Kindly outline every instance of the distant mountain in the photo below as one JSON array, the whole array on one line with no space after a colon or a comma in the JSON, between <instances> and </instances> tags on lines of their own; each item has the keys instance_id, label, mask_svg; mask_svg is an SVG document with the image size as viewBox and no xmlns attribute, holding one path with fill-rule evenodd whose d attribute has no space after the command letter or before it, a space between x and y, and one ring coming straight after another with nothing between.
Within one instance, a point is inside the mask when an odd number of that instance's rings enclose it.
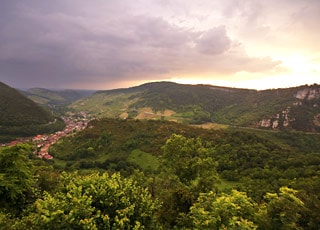
<instances>
[{"instance_id":1,"label":"distant mountain","mask_svg":"<svg viewBox=\"0 0 320 230\"><path fill-rule=\"evenodd\" d=\"M71 103L82 98L87 97L93 94L95 92L91 90L73 90L69 89L65 90L52 90L41 88L32 88L22 92L25 95L32 100L39 104L46 105L66 105Z\"/></svg>"},{"instance_id":2,"label":"distant mountain","mask_svg":"<svg viewBox=\"0 0 320 230\"><path fill-rule=\"evenodd\" d=\"M58 129L62 124L54 118L50 112L41 107L33 101L22 94L17 90L1 82L0 83L0 143L4 140L8 140L12 139L16 137L33 135L39 132L47 132L51 130Z\"/></svg>"},{"instance_id":3,"label":"distant mountain","mask_svg":"<svg viewBox=\"0 0 320 230\"><path fill-rule=\"evenodd\" d=\"M127 118L150 119L162 119L194 124L199 124L212 122L230 125L268 129L283 129L320 132L320 86L316 84L290 88L263 90L262 91L205 85L186 85L169 82L155 82L129 88L112 90L98 91L90 97L80 100L68 106L75 110L82 110L90 112L99 117L112 117Z\"/></svg>"}]
</instances>

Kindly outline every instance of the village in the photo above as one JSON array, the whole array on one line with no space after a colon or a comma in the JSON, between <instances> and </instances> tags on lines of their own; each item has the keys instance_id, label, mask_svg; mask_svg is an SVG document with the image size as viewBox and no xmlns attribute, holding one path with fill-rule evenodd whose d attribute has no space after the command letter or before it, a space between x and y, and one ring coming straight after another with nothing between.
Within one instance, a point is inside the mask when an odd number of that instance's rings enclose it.
<instances>
[{"instance_id":1,"label":"village","mask_svg":"<svg viewBox=\"0 0 320 230\"><path fill-rule=\"evenodd\" d=\"M9 143L1 145L4 146L11 146L22 143L31 142L35 143L37 148L34 153L40 158L48 160L52 160L53 156L49 154L49 150L50 146L56 143L61 138L71 134L82 130L86 128L89 122L93 118L85 112L80 112L75 114L69 113L65 116L60 117L66 125L64 129L56 132L52 134L42 134L44 135L39 134L33 137L25 138L20 138Z\"/></svg>"}]
</instances>

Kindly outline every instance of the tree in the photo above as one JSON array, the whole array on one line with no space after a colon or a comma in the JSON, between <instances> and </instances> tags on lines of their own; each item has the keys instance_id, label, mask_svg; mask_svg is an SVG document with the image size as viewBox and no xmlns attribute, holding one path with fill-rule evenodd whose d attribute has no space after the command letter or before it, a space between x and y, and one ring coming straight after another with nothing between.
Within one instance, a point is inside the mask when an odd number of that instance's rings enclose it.
<instances>
[{"instance_id":1,"label":"tree","mask_svg":"<svg viewBox=\"0 0 320 230\"><path fill-rule=\"evenodd\" d=\"M27 203L33 202L36 180L34 174L34 167L31 161L28 156L32 151L31 146L27 144L22 144L11 147L6 147L0 148L0 208L15 212L16 215L22 210Z\"/></svg>"},{"instance_id":2,"label":"tree","mask_svg":"<svg viewBox=\"0 0 320 230\"><path fill-rule=\"evenodd\" d=\"M295 194L299 191L286 187L281 187L278 194L276 193L268 193L265 195L266 203L261 207L260 214L261 219L260 220L260 225L262 229L302 229L298 224L300 216L301 216L300 212L304 205L304 204Z\"/></svg>"},{"instance_id":3,"label":"tree","mask_svg":"<svg viewBox=\"0 0 320 230\"><path fill-rule=\"evenodd\" d=\"M190 209L190 213L186 215L181 215L179 222L179 228L190 229L255 229L258 227L255 223L255 212L257 209L257 204L243 192L240 192L236 190L232 190L231 194L226 194L222 193L219 197L215 192L203 193L199 195L198 201L194 203Z\"/></svg>"},{"instance_id":4,"label":"tree","mask_svg":"<svg viewBox=\"0 0 320 230\"><path fill-rule=\"evenodd\" d=\"M211 156L211 149L203 142L198 137L197 139L184 137L181 135L173 134L171 138L167 140L165 145L162 147L163 153L163 158L164 170L177 176L182 183L189 186L197 187L199 191L197 192L204 192L208 191L213 190L218 180L216 169L217 164Z\"/></svg>"},{"instance_id":5,"label":"tree","mask_svg":"<svg viewBox=\"0 0 320 230\"><path fill-rule=\"evenodd\" d=\"M211 190L216 190L216 185L218 182L218 178L216 170L216 163L211 156L211 149L203 142L198 137L197 139L184 137L181 135L174 134L166 143L162 148L163 152L161 173L158 177L157 186L157 195L163 202L163 208L161 212L161 220L165 223L169 223L168 229L174 225L175 225L176 219L179 213L188 213L191 205L195 202L199 195L199 193L207 192Z\"/></svg>"},{"instance_id":6,"label":"tree","mask_svg":"<svg viewBox=\"0 0 320 230\"><path fill-rule=\"evenodd\" d=\"M159 202L153 200L147 190L137 185L133 180L121 178L120 174L109 175L105 173L101 175L97 173L81 176L76 173L69 174L64 172L61 178L62 182L60 191L53 194L45 193L43 198L37 200L32 210L17 226L18 229L30 228L39 229L144 229L157 229L160 227L155 218L155 211L160 207Z\"/></svg>"}]
</instances>

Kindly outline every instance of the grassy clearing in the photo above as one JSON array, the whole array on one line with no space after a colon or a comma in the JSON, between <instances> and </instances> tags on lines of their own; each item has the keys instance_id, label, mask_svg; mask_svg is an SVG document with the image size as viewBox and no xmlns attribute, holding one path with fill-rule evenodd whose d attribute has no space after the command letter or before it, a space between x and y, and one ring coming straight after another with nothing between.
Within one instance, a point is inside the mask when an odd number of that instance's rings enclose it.
<instances>
[{"instance_id":1,"label":"grassy clearing","mask_svg":"<svg viewBox=\"0 0 320 230\"><path fill-rule=\"evenodd\" d=\"M216 130L221 129L225 129L229 128L229 125L214 123L209 122L209 123L202 124L198 125L193 125L191 126L198 127L206 129L212 129Z\"/></svg>"},{"instance_id":2,"label":"grassy clearing","mask_svg":"<svg viewBox=\"0 0 320 230\"><path fill-rule=\"evenodd\" d=\"M150 170L154 171L158 169L159 165L159 161L156 157L149 153L144 152L140 150L136 149L137 150L133 150L129 156L128 159L129 162L134 163L138 165L144 170Z\"/></svg>"}]
</instances>

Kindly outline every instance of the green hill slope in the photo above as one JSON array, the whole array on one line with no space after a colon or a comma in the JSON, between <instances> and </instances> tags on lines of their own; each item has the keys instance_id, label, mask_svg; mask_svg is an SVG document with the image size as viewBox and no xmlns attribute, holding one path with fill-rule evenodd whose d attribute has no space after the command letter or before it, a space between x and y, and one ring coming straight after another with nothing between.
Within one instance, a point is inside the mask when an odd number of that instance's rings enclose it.
<instances>
[{"instance_id":1,"label":"green hill slope","mask_svg":"<svg viewBox=\"0 0 320 230\"><path fill-rule=\"evenodd\" d=\"M221 190L236 188L245 192L259 202L266 192L275 192L282 186L289 186L298 189L305 189L315 202L319 200L311 194L318 194L320 186L313 187L312 183L319 185L320 155L320 134L308 134L297 132L272 132L260 130L248 130L236 128L220 130L207 130L172 122L149 120L137 120L129 119L125 120L108 118L108 119L95 120L90 123L89 128L68 137L62 139L50 148L50 152L54 157L54 166L59 169L70 170L97 170L120 171L122 175L131 175L138 169L149 175L153 175L153 181L161 180L163 171L170 172L175 165L182 165L188 161L194 162L194 164L187 164L179 169L185 169L190 178L199 172L191 169L196 162L204 162L197 154L197 149L206 152L216 163L216 169L222 181L216 184ZM177 134L187 138L172 146L169 159L173 164L166 163L166 155L164 147L173 134ZM193 150L187 143L190 138L194 138L204 143ZM214 167L202 168L209 171L207 175L214 175L215 171ZM160 186L161 191L168 188ZM180 183L176 181L171 182L175 185ZM312 210L317 210L311 205ZM165 180L172 178L168 176Z\"/></svg>"},{"instance_id":2,"label":"green hill slope","mask_svg":"<svg viewBox=\"0 0 320 230\"><path fill-rule=\"evenodd\" d=\"M142 118L153 119L163 119L194 124L200 124L208 122L220 123L229 125L251 127L269 129L289 129L307 131L320 131L320 85L305 86L283 89L274 89L258 91L254 90L232 88L207 85L185 85L168 82L156 82L144 84L140 86L124 89L109 90L97 92L90 97L73 103L70 107L75 110L86 110L100 117Z\"/></svg>"},{"instance_id":3,"label":"green hill slope","mask_svg":"<svg viewBox=\"0 0 320 230\"><path fill-rule=\"evenodd\" d=\"M0 82L0 99L1 97L0 104L0 125L5 126L33 125L45 124L53 120L53 117L46 111L31 100L27 98L20 93L16 90Z\"/></svg>"},{"instance_id":4,"label":"green hill slope","mask_svg":"<svg viewBox=\"0 0 320 230\"><path fill-rule=\"evenodd\" d=\"M33 101L29 99L16 90L3 83L0 82L0 142L4 140L9 140L16 137L21 136L25 136L32 135L38 132L45 132L55 128L54 127L60 122L52 122L56 119L47 111L38 105Z\"/></svg>"},{"instance_id":5,"label":"green hill slope","mask_svg":"<svg viewBox=\"0 0 320 230\"><path fill-rule=\"evenodd\" d=\"M82 98L90 96L94 91L88 90L52 90L41 88L32 88L22 92L22 93L32 100L39 104L46 105L66 105Z\"/></svg>"}]
</instances>

